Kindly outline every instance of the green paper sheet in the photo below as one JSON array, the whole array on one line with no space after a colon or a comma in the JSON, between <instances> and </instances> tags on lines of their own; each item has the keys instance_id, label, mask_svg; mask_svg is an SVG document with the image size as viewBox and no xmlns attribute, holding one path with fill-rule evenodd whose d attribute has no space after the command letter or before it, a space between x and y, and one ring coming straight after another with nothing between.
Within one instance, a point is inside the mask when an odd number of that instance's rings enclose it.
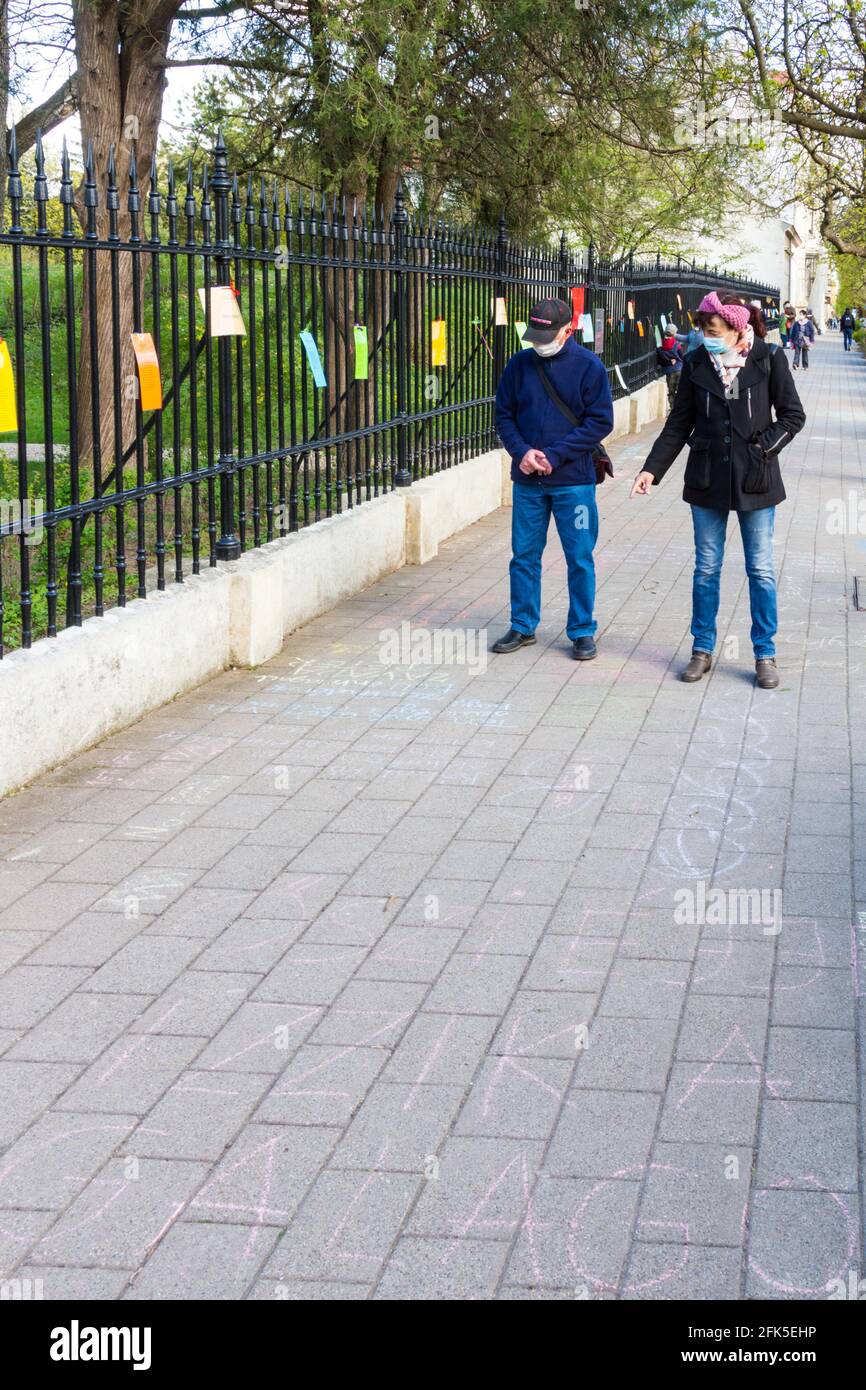
<instances>
[{"instance_id":1,"label":"green paper sheet","mask_svg":"<svg viewBox=\"0 0 866 1390\"><path fill-rule=\"evenodd\" d=\"M355 363L354 380L368 380L368 334L366 326L355 324L354 329Z\"/></svg>"}]
</instances>

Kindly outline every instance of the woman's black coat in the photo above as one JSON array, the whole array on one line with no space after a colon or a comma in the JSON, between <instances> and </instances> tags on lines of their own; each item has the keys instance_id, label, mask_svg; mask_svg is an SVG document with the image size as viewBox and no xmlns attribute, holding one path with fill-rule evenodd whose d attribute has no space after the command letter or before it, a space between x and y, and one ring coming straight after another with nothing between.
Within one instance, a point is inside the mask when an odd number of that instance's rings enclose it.
<instances>
[{"instance_id":1,"label":"woman's black coat","mask_svg":"<svg viewBox=\"0 0 866 1390\"><path fill-rule=\"evenodd\" d=\"M771 347L757 338L737 376L735 395L727 399L720 376L703 344L686 355L673 408L644 465L658 484L686 443L690 449L685 469L683 498L686 502L713 509L750 511L778 504L786 497L777 454L805 424L805 416L783 349Z\"/></svg>"}]
</instances>

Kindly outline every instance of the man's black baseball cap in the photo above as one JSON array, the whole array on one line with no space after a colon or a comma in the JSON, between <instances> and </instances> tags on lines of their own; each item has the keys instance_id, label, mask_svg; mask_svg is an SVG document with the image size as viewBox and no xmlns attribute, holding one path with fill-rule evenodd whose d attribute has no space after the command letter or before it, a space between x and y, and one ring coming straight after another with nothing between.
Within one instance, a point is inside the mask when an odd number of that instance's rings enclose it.
<instances>
[{"instance_id":1,"label":"man's black baseball cap","mask_svg":"<svg viewBox=\"0 0 866 1390\"><path fill-rule=\"evenodd\" d=\"M552 342L562 328L572 322L572 309L565 301L555 298L542 300L531 309L526 329L523 335L522 342L543 345Z\"/></svg>"}]
</instances>

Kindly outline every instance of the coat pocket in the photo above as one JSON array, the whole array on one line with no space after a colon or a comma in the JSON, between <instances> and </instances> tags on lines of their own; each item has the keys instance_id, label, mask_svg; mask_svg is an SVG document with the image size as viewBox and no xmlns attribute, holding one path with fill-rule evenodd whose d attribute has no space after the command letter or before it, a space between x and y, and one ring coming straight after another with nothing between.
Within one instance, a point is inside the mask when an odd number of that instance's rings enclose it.
<instances>
[{"instance_id":1,"label":"coat pocket","mask_svg":"<svg viewBox=\"0 0 866 1390\"><path fill-rule=\"evenodd\" d=\"M748 462L742 486L743 492L749 494L760 494L769 491L772 479L772 465L764 450L758 445L749 443L748 448Z\"/></svg>"},{"instance_id":2,"label":"coat pocket","mask_svg":"<svg viewBox=\"0 0 866 1390\"><path fill-rule=\"evenodd\" d=\"M706 443L692 447L690 451L684 474L684 482L686 487L697 490L705 490L709 488L711 480L711 463L709 447Z\"/></svg>"}]
</instances>

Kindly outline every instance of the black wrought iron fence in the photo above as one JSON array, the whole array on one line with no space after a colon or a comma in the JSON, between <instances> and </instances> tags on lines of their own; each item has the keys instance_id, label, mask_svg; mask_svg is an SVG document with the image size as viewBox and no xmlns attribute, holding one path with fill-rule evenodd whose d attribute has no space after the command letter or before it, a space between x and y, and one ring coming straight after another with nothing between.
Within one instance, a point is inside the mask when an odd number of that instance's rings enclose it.
<instances>
[{"instance_id":1,"label":"black wrought iron fence","mask_svg":"<svg viewBox=\"0 0 866 1390\"><path fill-rule=\"evenodd\" d=\"M616 397L656 376L656 330L664 317L685 325L709 284L776 300L777 290L693 264L578 255L567 243L534 245L511 238L503 222L493 231L422 222L409 214L400 188L391 215L232 177L221 137L210 168L169 172L160 186L154 164L142 192L134 150L112 154L100 185L90 151L78 191L64 150L59 195L63 227L49 227L50 192L40 140L33 188L24 193L12 132L5 227L0 233L0 420L0 603L0 648L21 646L192 574L494 447L494 387L535 300L582 291L583 340L602 356Z\"/></svg>"}]
</instances>

